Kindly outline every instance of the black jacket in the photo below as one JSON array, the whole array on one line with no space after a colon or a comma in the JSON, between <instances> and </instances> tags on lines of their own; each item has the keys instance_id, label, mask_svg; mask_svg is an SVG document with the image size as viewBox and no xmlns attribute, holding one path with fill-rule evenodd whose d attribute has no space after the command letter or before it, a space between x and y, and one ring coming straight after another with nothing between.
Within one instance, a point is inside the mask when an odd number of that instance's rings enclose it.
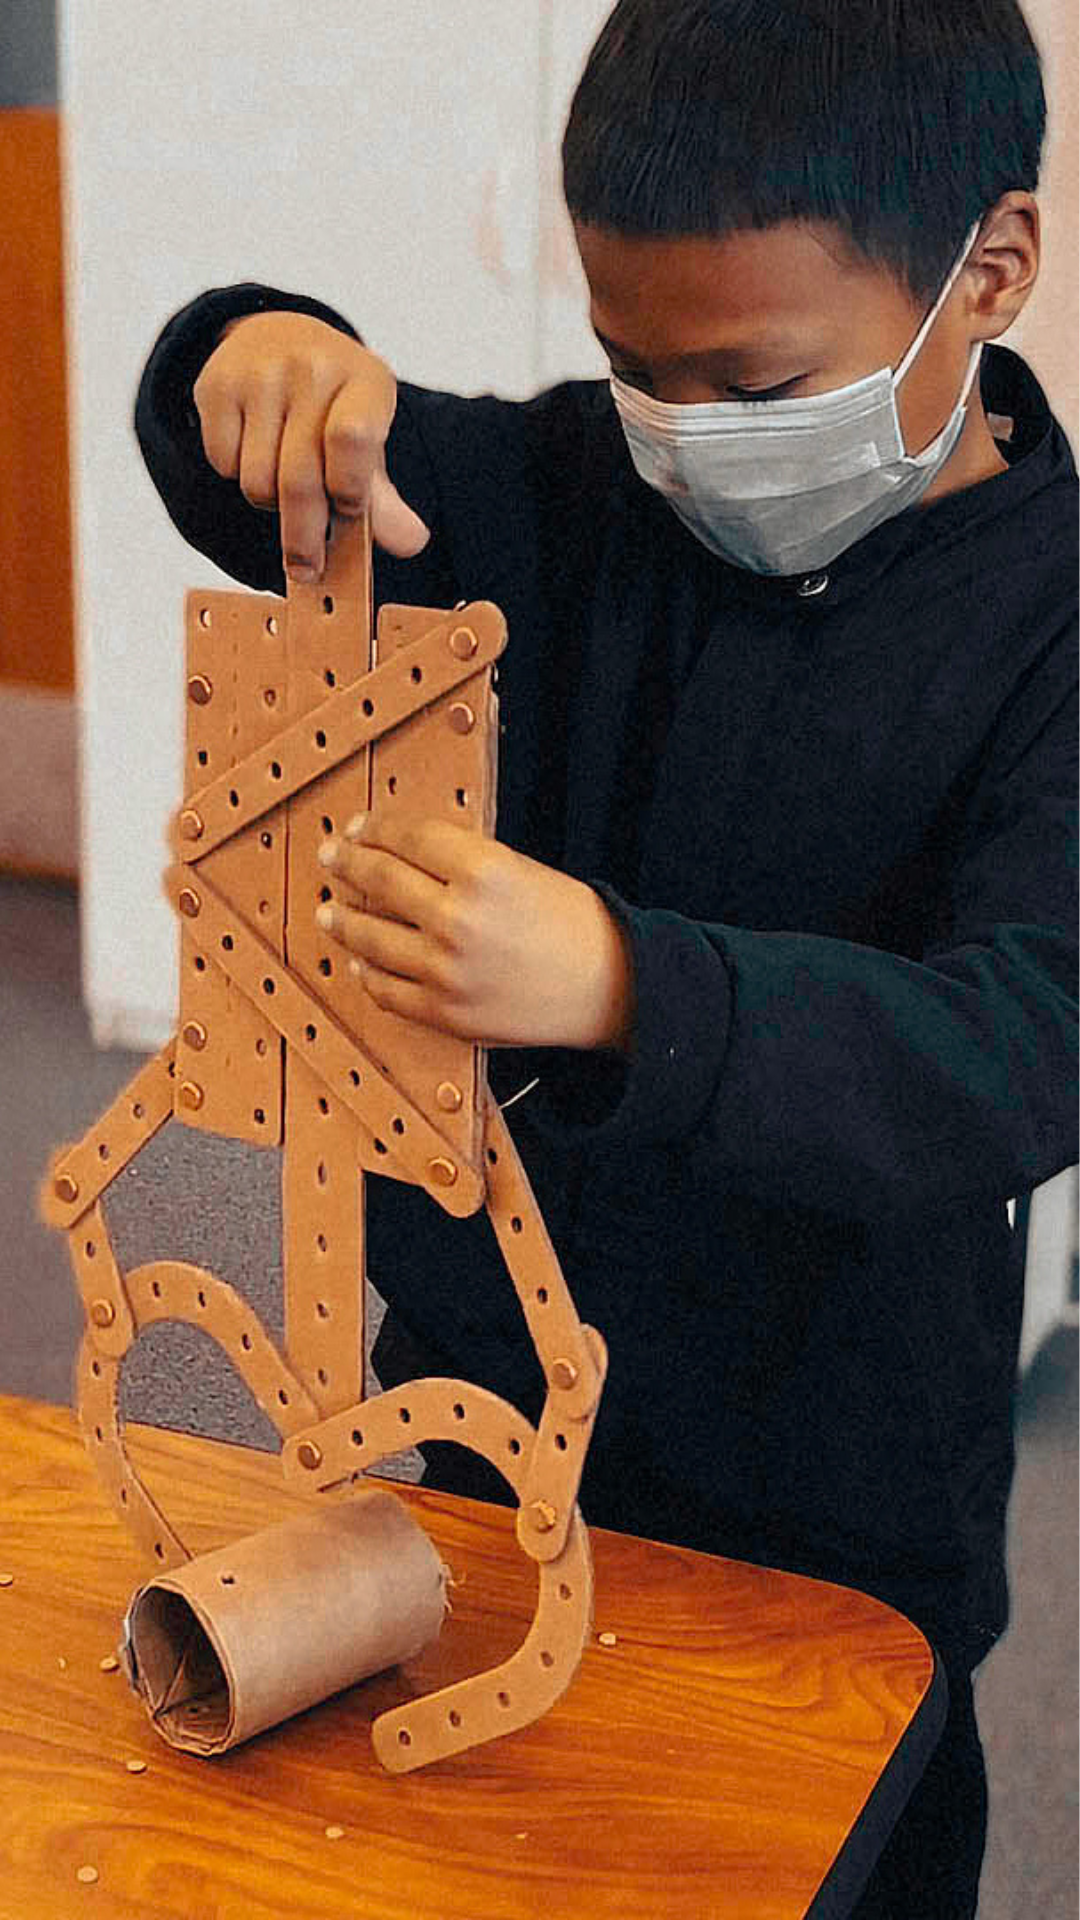
<instances>
[{"instance_id":1,"label":"black jacket","mask_svg":"<svg viewBox=\"0 0 1080 1920\"><path fill-rule=\"evenodd\" d=\"M827 583L754 577L713 558L634 474L605 382L566 382L522 404L401 387L388 464L399 490L434 530L416 561L377 556L376 599L441 606L490 597L507 613L511 641L501 663L500 839L596 886L629 931L637 1021L630 1056L494 1050L488 1069L498 1099L541 1077L508 1116L580 1310L609 1340L611 1369L581 1495L591 1522L808 1572L874 1591L915 1618L950 1657L976 1663L1007 1622L1004 1539L1024 1258L1005 1205L1074 1161L1076 469L1031 370L1007 349L988 349L981 378L988 411L1013 419L1008 473L890 520L833 563ZM537 1413L540 1376L486 1217L454 1222L415 1188L368 1180L368 1269L424 1371L464 1372ZM321 303L248 284L204 295L172 320L155 347L140 388L135 423L151 475L183 536L241 582L283 592L278 526L205 462L190 388L228 317L262 307L295 307L349 327ZM389 1334L376 1355L387 1386L402 1377Z\"/></svg>"}]
</instances>

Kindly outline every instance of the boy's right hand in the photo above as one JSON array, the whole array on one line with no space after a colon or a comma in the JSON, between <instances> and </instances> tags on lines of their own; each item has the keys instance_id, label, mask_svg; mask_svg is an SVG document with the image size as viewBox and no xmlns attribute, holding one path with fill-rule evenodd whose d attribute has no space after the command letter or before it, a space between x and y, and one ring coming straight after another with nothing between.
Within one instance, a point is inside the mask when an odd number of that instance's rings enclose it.
<instances>
[{"instance_id":1,"label":"boy's right hand","mask_svg":"<svg viewBox=\"0 0 1080 1920\"><path fill-rule=\"evenodd\" d=\"M373 538L394 556L413 557L427 544L431 532L396 491L385 470L385 445L396 409L397 383L387 363L348 335L314 317L289 311L270 311L231 321L192 389L207 458L219 475L237 480L251 505L280 513L283 559L290 579L306 583L321 577L325 564L326 535L331 514L357 519L370 504Z\"/></svg>"}]
</instances>

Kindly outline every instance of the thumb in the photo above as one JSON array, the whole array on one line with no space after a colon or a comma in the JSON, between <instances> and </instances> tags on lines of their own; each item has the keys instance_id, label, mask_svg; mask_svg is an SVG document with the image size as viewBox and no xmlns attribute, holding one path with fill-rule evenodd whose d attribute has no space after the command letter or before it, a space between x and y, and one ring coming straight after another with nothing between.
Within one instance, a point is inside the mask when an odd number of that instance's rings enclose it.
<instances>
[{"instance_id":1,"label":"thumb","mask_svg":"<svg viewBox=\"0 0 1080 1920\"><path fill-rule=\"evenodd\" d=\"M402 558L416 557L428 544L431 534L426 524L403 499L389 478L384 468L379 467L373 475L371 489L372 534L375 541L389 553Z\"/></svg>"}]
</instances>

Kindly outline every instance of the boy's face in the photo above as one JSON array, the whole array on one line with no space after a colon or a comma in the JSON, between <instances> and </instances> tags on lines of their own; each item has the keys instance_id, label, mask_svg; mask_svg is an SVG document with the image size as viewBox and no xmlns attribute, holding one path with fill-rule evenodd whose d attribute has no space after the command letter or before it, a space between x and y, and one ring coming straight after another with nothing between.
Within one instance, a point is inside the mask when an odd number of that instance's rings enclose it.
<instances>
[{"instance_id":1,"label":"boy's face","mask_svg":"<svg viewBox=\"0 0 1080 1920\"><path fill-rule=\"evenodd\" d=\"M789 223L765 230L742 230L725 237L641 238L575 222L576 237L591 295L591 321L617 375L661 401L680 404L753 398L796 398L837 389L902 359L930 305L920 306L889 269L868 263L833 226ZM966 275L962 273L896 397L907 452L918 454L943 428L961 391L973 339L982 337ZM983 414L976 398L969 412Z\"/></svg>"}]
</instances>

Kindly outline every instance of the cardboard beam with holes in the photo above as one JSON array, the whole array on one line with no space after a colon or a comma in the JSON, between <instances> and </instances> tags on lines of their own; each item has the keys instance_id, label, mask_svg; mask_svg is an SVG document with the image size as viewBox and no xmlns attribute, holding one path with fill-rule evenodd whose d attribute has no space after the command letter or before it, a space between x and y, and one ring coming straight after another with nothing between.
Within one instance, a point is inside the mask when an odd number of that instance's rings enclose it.
<instances>
[{"instance_id":1,"label":"cardboard beam with holes","mask_svg":"<svg viewBox=\"0 0 1080 1920\"><path fill-rule=\"evenodd\" d=\"M540 1573L536 1615L522 1648L500 1666L379 1716L371 1731L376 1754L391 1771L407 1771L532 1723L566 1691L581 1659L592 1617L592 1555L576 1499L608 1361L601 1335L580 1323L524 1169L486 1080L484 1049L376 1008L320 933L315 912L331 885L317 847L358 812L447 818L485 834L495 830L498 721L492 665L507 643L505 619L489 602L442 611L385 605L372 628L370 525L340 529L318 587L289 586L287 598L212 590L188 595L186 789L165 884L182 926L179 1030L82 1140L55 1155L41 1197L44 1218L66 1233L87 1322L76 1378L83 1437L105 1490L155 1569L127 1610L122 1645L127 1671L164 1739L193 1753L219 1753L344 1686L413 1654L440 1630L446 1575L429 1540L397 1497L354 1480L409 1441L452 1440L488 1458L518 1494L517 1539ZM454 1217L487 1209L548 1385L537 1429L510 1404L462 1380L425 1379L363 1402L364 1170L418 1185ZM312 1495L313 1513L194 1560L131 1466L118 1412L121 1359L146 1327L165 1318L190 1322L216 1339L280 1434L285 1482ZM121 1273L108 1240L101 1194L168 1119L282 1150L285 1349L279 1351L242 1296L203 1268L164 1260ZM297 1569L326 1583L323 1607L296 1606Z\"/></svg>"}]
</instances>

